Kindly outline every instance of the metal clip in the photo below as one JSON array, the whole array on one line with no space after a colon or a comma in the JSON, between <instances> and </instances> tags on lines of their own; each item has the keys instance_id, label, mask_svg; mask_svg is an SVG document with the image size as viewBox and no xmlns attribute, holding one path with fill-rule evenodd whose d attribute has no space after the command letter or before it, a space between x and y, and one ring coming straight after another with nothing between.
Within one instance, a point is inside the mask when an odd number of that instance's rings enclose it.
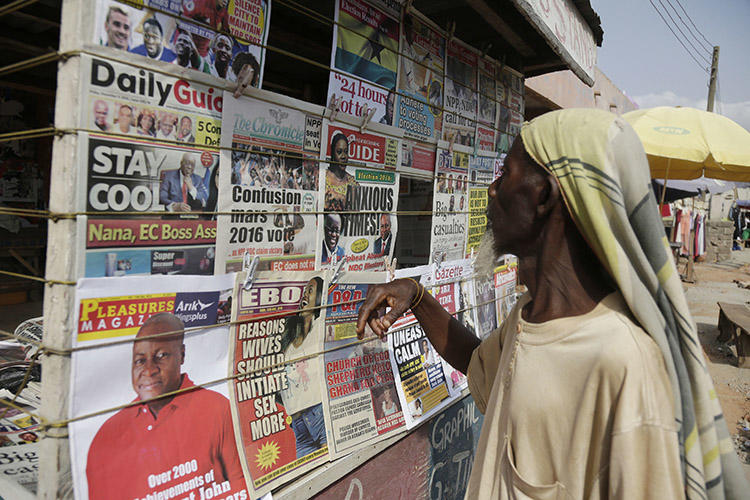
<instances>
[{"instance_id":1,"label":"metal clip","mask_svg":"<svg viewBox=\"0 0 750 500\"><path fill-rule=\"evenodd\" d=\"M328 107L330 111L329 119L331 122L335 121L337 115L340 110L340 106L343 101L344 95L338 98L334 92L331 97Z\"/></svg>"},{"instance_id":2,"label":"metal clip","mask_svg":"<svg viewBox=\"0 0 750 500\"><path fill-rule=\"evenodd\" d=\"M374 106L369 109L366 103L363 112L363 118L362 122L360 126L360 133L364 132L372 118L376 109Z\"/></svg>"},{"instance_id":3,"label":"metal clip","mask_svg":"<svg viewBox=\"0 0 750 500\"><path fill-rule=\"evenodd\" d=\"M251 261L250 255L246 250L243 256L243 260L242 269L247 272L244 282L242 286L243 290L248 291L251 289L255 278L256 271L258 267L260 259L258 255L255 255Z\"/></svg>"},{"instance_id":4,"label":"metal clip","mask_svg":"<svg viewBox=\"0 0 750 500\"><path fill-rule=\"evenodd\" d=\"M343 256L339 262L332 264L335 266L335 270L330 282L329 286L335 285L338 281L344 274L343 268L347 260L347 256Z\"/></svg>"},{"instance_id":5,"label":"metal clip","mask_svg":"<svg viewBox=\"0 0 750 500\"><path fill-rule=\"evenodd\" d=\"M233 96L235 99L242 95L245 89L247 88L254 73L253 68L250 64L244 64L241 69L237 79L237 86L233 92Z\"/></svg>"}]
</instances>

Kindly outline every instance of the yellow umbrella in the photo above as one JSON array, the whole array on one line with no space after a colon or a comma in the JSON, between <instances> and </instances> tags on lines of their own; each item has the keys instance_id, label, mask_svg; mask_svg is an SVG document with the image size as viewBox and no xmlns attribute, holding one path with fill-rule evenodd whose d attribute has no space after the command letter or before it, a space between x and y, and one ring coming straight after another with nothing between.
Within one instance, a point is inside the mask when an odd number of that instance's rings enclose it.
<instances>
[{"instance_id":1,"label":"yellow umbrella","mask_svg":"<svg viewBox=\"0 0 750 500\"><path fill-rule=\"evenodd\" d=\"M634 127L641 140L648 157L652 178L689 180L704 177L731 181L750 182L750 133L741 126L730 119L719 114L686 107L656 107L629 112L622 116Z\"/></svg>"}]
</instances>

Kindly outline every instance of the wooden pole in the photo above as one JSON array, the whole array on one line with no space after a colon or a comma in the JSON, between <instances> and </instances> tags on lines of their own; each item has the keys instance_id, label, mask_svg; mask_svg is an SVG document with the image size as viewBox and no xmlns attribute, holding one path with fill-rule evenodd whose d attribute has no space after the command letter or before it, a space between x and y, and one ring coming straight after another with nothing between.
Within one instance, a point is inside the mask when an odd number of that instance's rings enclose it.
<instances>
[{"instance_id":1,"label":"wooden pole","mask_svg":"<svg viewBox=\"0 0 750 500\"><path fill-rule=\"evenodd\" d=\"M710 74L709 89L707 103L707 111L713 112L717 78L718 70L719 50L719 46L713 46L712 65Z\"/></svg>"},{"instance_id":2,"label":"wooden pole","mask_svg":"<svg viewBox=\"0 0 750 500\"><path fill-rule=\"evenodd\" d=\"M38 497L46 499L72 498L72 486L67 428L53 429L47 430L40 444L40 458L38 478ZM52 212L73 212L77 210L76 194L80 180L76 159L77 151L77 135L66 134L54 138L51 168L49 207ZM48 283L45 287L44 306L44 344L54 348L70 348L73 332L73 319L75 286ZM77 276L77 221L72 218L48 222L48 236L46 279L64 281L75 280ZM64 420L68 415L70 356L44 355L40 414L49 422ZM80 104L80 56L75 56L58 62L55 125L59 128L76 128L79 122ZM80 17L84 7L90 8L93 3L82 0L66 0L62 5L59 51L64 52L82 49L82 33L90 31L82 29Z\"/></svg>"},{"instance_id":3,"label":"wooden pole","mask_svg":"<svg viewBox=\"0 0 750 500\"><path fill-rule=\"evenodd\" d=\"M664 179L664 183L661 195L660 206L659 205L660 214L664 203L667 186L667 182L671 160L671 158L667 158L667 165L665 174Z\"/></svg>"}]
</instances>

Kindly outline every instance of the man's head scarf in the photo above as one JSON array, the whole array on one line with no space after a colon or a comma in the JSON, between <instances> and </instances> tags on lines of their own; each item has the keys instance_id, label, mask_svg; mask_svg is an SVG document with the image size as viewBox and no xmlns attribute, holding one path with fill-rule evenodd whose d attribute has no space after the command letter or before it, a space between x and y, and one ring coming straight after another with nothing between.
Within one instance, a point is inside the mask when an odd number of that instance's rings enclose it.
<instances>
[{"instance_id":1,"label":"man's head scarf","mask_svg":"<svg viewBox=\"0 0 750 500\"><path fill-rule=\"evenodd\" d=\"M651 186L650 172L643 147L637 135L627 122L614 114L594 109L571 109L550 112L524 124L521 135L526 151L541 166L556 177L566 205L577 227L615 282L634 317L656 343L662 352L673 390L675 414L680 429L679 439L686 496L690 499L712 499L739 498L749 492L729 435L688 307Z\"/></svg>"}]
</instances>

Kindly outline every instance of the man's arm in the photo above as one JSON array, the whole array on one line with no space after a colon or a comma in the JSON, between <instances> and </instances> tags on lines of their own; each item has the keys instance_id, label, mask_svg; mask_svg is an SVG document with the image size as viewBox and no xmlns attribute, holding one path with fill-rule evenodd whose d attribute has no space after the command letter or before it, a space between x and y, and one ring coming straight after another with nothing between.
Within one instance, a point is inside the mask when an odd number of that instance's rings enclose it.
<instances>
[{"instance_id":1,"label":"man's arm","mask_svg":"<svg viewBox=\"0 0 750 500\"><path fill-rule=\"evenodd\" d=\"M480 340L441 306L437 300L425 291L420 303L412 310L432 344L441 356L452 366L463 373L466 373L474 349L480 344ZM409 309L420 289L411 279L398 279L386 284L370 286L365 300L360 309L357 324L357 332L359 339L364 336L365 325L368 324L379 337L383 338L392 324ZM387 313L382 314L386 307L392 308Z\"/></svg>"}]
</instances>

